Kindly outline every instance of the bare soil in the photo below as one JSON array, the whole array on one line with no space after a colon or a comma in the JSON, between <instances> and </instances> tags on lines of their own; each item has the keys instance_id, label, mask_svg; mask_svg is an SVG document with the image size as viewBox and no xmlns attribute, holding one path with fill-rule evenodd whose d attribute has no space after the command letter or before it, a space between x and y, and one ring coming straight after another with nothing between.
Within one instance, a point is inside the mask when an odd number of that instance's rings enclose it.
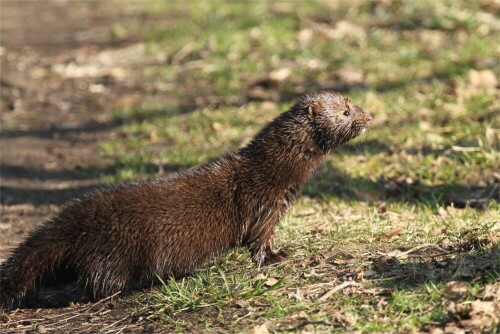
<instances>
[{"instance_id":1,"label":"bare soil","mask_svg":"<svg viewBox=\"0 0 500 334\"><path fill-rule=\"evenodd\" d=\"M143 94L134 74L127 66L132 58L140 68L140 48L136 36L130 33L124 38L117 38L113 31L115 24L140 27L146 19L150 24L155 20L136 10L137 3L125 1L120 9L107 2L12 1L1 1L1 159L0 168L1 178L0 261L7 257L10 250L31 230L45 218L55 213L68 199L98 185L98 170L106 167L107 162L99 154L99 141L116 135L122 122L111 119L108 113L122 103L129 105L137 102L137 96ZM159 330L157 325L149 324L140 314L134 315L135 301L124 298L117 300L110 299L96 304L77 304L68 308L25 309L0 313L0 332L44 332L35 325L43 321L47 330L53 332L92 332L101 331L154 332Z\"/></svg>"}]
</instances>

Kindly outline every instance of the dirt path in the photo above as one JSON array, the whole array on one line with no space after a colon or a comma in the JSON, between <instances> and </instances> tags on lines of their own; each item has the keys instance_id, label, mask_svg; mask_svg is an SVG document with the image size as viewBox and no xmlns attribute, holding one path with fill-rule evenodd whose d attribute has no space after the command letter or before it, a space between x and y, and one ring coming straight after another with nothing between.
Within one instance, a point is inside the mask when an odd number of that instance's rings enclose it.
<instances>
[{"instance_id":1,"label":"dirt path","mask_svg":"<svg viewBox=\"0 0 500 334\"><path fill-rule=\"evenodd\" d=\"M97 140L107 134L95 131L90 127L82 131L71 131L97 119L109 103L108 99L92 95L85 88L87 80L71 80L61 77L48 77L55 63L64 63L76 55L78 45L71 42L71 33L79 28L72 23L71 11L56 2L41 3L37 2L3 2L2 7L2 42L2 69L1 74L2 94L1 170L2 180L1 195L2 212L0 242L0 257L6 257L5 249L16 243L20 238L43 218L52 213L71 195L84 188L94 185L96 180L83 180L78 178L78 169L85 168L98 164Z\"/></svg>"},{"instance_id":2,"label":"dirt path","mask_svg":"<svg viewBox=\"0 0 500 334\"><path fill-rule=\"evenodd\" d=\"M112 28L122 23L139 28L145 17L134 2L125 3L120 9L108 2L14 1L2 1L1 6L1 160L0 167L1 179L0 262L8 255L9 250L43 219L55 213L62 204L75 195L96 186L99 182L98 171L108 163L99 156L99 141L109 138L117 132L121 123L110 118L109 112L121 104L131 105L137 102L137 97L143 93L134 73L128 66L132 62L139 66L144 47L132 32L125 37L118 37ZM130 322L133 301L125 299L117 302L109 300L94 306L82 305L66 309L20 310L13 313L0 313L0 332L21 332L36 330L35 323L44 322L48 330L71 332L85 332L105 329L110 332L121 329L155 332L155 328L138 318Z\"/></svg>"}]
</instances>

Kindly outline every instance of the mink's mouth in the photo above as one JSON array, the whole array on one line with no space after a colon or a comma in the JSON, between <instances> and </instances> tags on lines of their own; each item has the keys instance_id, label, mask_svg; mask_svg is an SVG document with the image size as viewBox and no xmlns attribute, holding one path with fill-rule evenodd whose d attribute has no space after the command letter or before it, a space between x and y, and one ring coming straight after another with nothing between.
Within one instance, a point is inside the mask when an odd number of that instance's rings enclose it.
<instances>
[{"instance_id":1,"label":"mink's mouth","mask_svg":"<svg viewBox=\"0 0 500 334\"><path fill-rule=\"evenodd\" d=\"M373 118L368 114L367 114L363 116L359 125L358 135L363 134L365 133L370 126L373 120Z\"/></svg>"},{"instance_id":2,"label":"mink's mouth","mask_svg":"<svg viewBox=\"0 0 500 334\"><path fill-rule=\"evenodd\" d=\"M356 137L363 134L368 130L369 126L370 125L366 123L368 122L363 122L363 124L359 124L355 125L355 130L354 132L355 136L353 137Z\"/></svg>"}]
</instances>

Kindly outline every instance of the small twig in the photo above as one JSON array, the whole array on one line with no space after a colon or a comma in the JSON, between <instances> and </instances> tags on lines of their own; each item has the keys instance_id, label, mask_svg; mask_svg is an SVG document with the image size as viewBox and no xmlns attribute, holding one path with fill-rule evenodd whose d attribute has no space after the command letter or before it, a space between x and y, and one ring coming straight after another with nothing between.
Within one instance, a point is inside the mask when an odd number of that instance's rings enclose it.
<instances>
[{"instance_id":1,"label":"small twig","mask_svg":"<svg viewBox=\"0 0 500 334\"><path fill-rule=\"evenodd\" d=\"M438 246L434 244L423 244L414 247L406 251L402 252L398 251L393 255L389 255L389 253L379 252L377 252L381 255L389 257L402 258L403 258L416 251L420 250L424 248L435 248L439 250L439 251L446 252L445 250Z\"/></svg>"},{"instance_id":2,"label":"small twig","mask_svg":"<svg viewBox=\"0 0 500 334\"><path fill-rule=\"evenodd\" d=\"M334 326L335 324L329 321L325 320L307 320L293 327L286 328L285 330L288 331L295 331L303 327L311 324L313 325L322 324L328 326Z\"/></svg>"},{"instance_id":3,"label":"small twig","mask_svg":"<svg viewBox=\"0 0 500 334\"><path fill-rule=\"evenodd\" d=\"M350 286L360 286L360 284L356 282L352 281L346 281L336 286L327 292L317 299L317 301L323 302L324 301L331 297L331 296L337 292L342 290Z\"/></svg>"},{"instance_id":4,"label":"small twig","mask_svg":"<svg viewBox=\"0 0 500 334\"><path fill-rule=\"evenodd\" d=\"M238 323L239 321L251 315L252 313L250 310L248 313L241 317L240 317L234 321L234 324Z\"/></svg>"},{"instance_id":5,"label":"small twig","mask_svg":"<svg viewBox=\"0 0 500 334\"><path fill-rule=\"evenodd\" d=\"M62 314L58 314L50 317L42 318L24 319L5 323L6 325L11 326L15 324L24 322L28 321L33 322L39 322L47 324L56 325L62 323L86 313L95 307L113 298L121 293L121 291L118 292L101 300L97 302L79 309L68 312ZM98 313L100 310L96 312L93 313Z\"/></svg>"},{"instance_id":6,"label":"small twig","mask_svg":"<svg viewBox=\"0 0 500 334\"><path fill-rule=\"evenodd\" d=\"M481 148L479 147L466 147L456 146L452 146L451 149L452 151L463 152L476 152L481 150Z\"/></svg>"},{"instance_id":7,"label":"small twig","mask_svg":"<svg viewBox=\"0 0 500 334\"><path fill-rule=\"evenodd\" d=\"M441 253L425 255L426 258L432 258L439 257L451 254L453 252L445 251ZM407 256L410 258L418 258L423 256L416 255Z\"/></svg>"},{"instance_id":8,"label":"small twig","mask_svg":"<svg viewBox=\"0 0 500 334\"><path fill-rule=\"evenodd\" d=\"M401 255L409 255L409 254L421 249L426 248L435 248L439 250L440 251L445 252L445 250L438 246L434 244L422 244L424 245L419 245L408 250L402 253Z\"/></svg>"},{"instance_id":9,"label":"small twig","mask_svg":"<svg viewBox=\"0 0 500 334\"><path fill-rule=\"evenodd\" d=\"M113 323L108 325L100 330L101 332L105 332L103 331L107 330L107 332L113 331L114 330L109 328L113 327L119 323L135 315L139 314L144 311L147 307L145 306L134 312L118 320ZM125 328L129 326L130 325L124 325L126 326L122 328L116 333L118 333L122 332Z\"/></svg>"},{"instance_id":10,"label":"small twig","mask_svg":"<svg viewBox=\"0 0 500 334\"><path fill-rule=\"evenodd\" d=\"M24 319L13 321L8 321L3 324L8 325L13 325L18 323L27 322L34 322L47 320L44 318L32 318L30 319Z\"/></svg>"},{"instance_id":11,"label":"small twig","mask_svg":"<svg viewBox=\"0 0 500 334\"><path fill-rule=\"evenodd\" d=\"M126 328L131 327L129 325L125 325L125 326L121 328L118 332L115 333L118 334L119 334L123 332Z\"/></svg>"},{"instance_id":12,"label":"small twig","mask_svg":"<svg viewBox=\"0 0 500 334\"><path fill-rule=\"evenodd\" d=\"M100 312L101 310L96 311L91 313L87 313L88 310L80 312L68 317L60 319L52 323L52 325L55 325L63 323L68 323L68 320L70 320L81 316L85 314L90 315L94 315Z\"/></svg>"},{"instance_id":13,"label":"small twig","mask_svg":"<svg viewBox=\"0 0 500 334\"><path fill-rule=\"evenodd\" d=\"M114 294L107 297L103 299L102 299L95 303L90 306L89 309L90 309L109 300L112 299L122 293L119 291L115 293Z\"/></svg>"},{"instance_id":14,"label":"small twig","mask_svg":"<svg viewBox=\"0 0 500 334\"><path fill-rule=\"evenodd\" d=\"M52 331L56 331L56 330L60 332L61 329L68 326L72 325L73 324L69 322L62 325L54 327L51 326L54 324L44 324L45 328L48 332ZM34 326L38 326L40 324L38 324ZM26 327L29 328L31 328L31 326Z\"/></svg>"},{"instance_id":15,"label":"small twig","mask_svg":"<svg viewBox=\"0 0 500 334\"><path fill-rule=\"evenodd\" d=\"M397 276L385 277L373 279L369 280L373 282L378 281L385 281L398 279L408 277L405 275L395 275Z\"/></svg>"},{"instance_id":16,"label":"small twig","mask_svg":"<svg viewBox=\"0 0 500 334\"><path fill-rule=\"evenodd\" d=\"M113 327L117 324L125 320L131 316L129 315L126 316L118 320L113 323L112 323L101 329L101 331L107 330L108 328Z\"/></svg>"},{"instance_id":17,"label":"small twig","mask_svg":"<svg viewBox=\"0 0 500 334\"><path fill-rule=\"evenodd\" d=\"M121 291L118 292L101 300L81 310L77 310L71 313L75 313L72 316L58 320L58 321L54 322L54 324L58 324L63 322L67 322L69 320L77 317L83 314L88 314L93 315L97 313L101 312L101 310L98 310L93 312L89 312L90 310L99 305L111 299L121 293ZM54 318L49 318L48 320L55 320L55 316Z\"/></svg>"}]
</instances>

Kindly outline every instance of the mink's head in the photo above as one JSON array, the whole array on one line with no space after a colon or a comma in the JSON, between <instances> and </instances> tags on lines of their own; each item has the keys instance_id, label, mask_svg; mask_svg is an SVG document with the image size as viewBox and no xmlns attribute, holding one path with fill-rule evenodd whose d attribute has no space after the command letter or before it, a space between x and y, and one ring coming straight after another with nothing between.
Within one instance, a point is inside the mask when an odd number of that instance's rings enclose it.
<instances>
[{"instance_id":1,"label":"mink's head","mask_svg":"<svg viewBox=\"0 0 500 334\"><path fill-rule=\"evenodd\" d=\"M324 152L328 152L356 137L367 129L372 121L372 117L358 106L354 104L347 98L336 92L330 91L321 92L304 95L293 108L299 110L305 114L312 129L312 135L315 142Z\"/></svg>"}]
</instances>

